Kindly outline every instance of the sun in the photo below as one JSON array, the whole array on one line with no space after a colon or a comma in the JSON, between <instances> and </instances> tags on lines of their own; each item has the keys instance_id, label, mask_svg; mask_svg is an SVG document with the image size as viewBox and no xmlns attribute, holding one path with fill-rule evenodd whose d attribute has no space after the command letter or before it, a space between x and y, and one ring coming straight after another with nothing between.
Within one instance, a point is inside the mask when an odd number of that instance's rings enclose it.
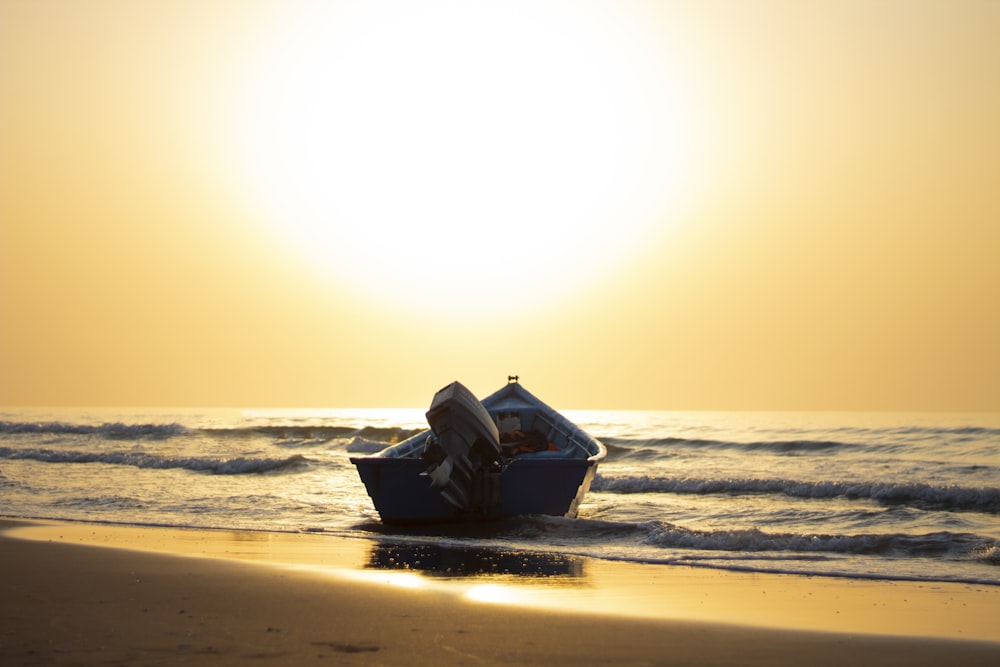
<instances>
[{"instance_id":1,"label":"sun","mask_svg":"<svg viewBox=\"0 0 1000 667\"><path fill-rule=\"evenodd\" d=\"M317 4L271 28L243 67L231 131L233 151L245 188L268 232L301 266L382 304L443 316L486 316L513 297L525 309L572 296L615 270L666 224L684 186L696 142L697 124L687 94L664 51L662 37L645 27L644 16L604 3L545 1L481 3L432 1Z\"/></svg>"}]
</instances>

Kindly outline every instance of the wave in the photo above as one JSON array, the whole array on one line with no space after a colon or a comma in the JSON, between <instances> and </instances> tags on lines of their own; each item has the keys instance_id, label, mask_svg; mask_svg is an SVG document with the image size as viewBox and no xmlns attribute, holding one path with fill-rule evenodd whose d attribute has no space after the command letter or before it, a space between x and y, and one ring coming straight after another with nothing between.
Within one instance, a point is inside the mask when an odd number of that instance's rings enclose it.
<instances>
[{"instance_id":1,"label":"wave","mask_svg":"<svg viewBox=\"0 0 1000 667\"><path fill-rule=\"evenodd\" d=\"M349 453L354 453L373 454L381 451L386 448L387 443L383 441L371 440L360 436L352 439L352 441L347 445L346 450Z\"/></svg>"},{"instance_id":2,"label":"wave","mask_svg":"<svg viewBox=\"0 0 1000 667\"><path fill-rule=\"evenodd\" d=\"M829 498L868 499L886 504L915 506L920 509L947 510L972 510L987 513L1000 513L1000 488L984 487L934 486L920 483L898 484L883 482L852 482L834 481L810 482L782 479L711 479L632 476L610 477L598 473L591 485L591 491L623 494L656 493L695 494L699 495L767 493L799 498L820 499Z\"/></svg>"},{"instance_id":3,"label":"wave","mask_svg":"<svg viewBox=\"0 0 1000 667\"><path fill-rule=\"evenodd\" d=\"M119 422L105 423L97 425L60 422L18 422L0 421L0 434L12 434L95 435L115 439L166 438L186 434L190 431L185 426L176 423L158 424L127 424Z\"/></svg>"},{"instance_id":4,"label":"wave","mask_svg":"<svg viewBox=\"0 0 1000 667\"><path fill-rule=\"evenodd\" d=\"M197 472L225 475L251 474L280 471L307 465L311 460L298 454L283 458L266 458L238 457L227 459L222 459L207 457L182 457L136 452L88 452L66 451L43 448L15 449L0 446L0 458L11 459L26 459L49 463L99 463L130 466L147 469L184 469Z\"/></svg>"},{"instance_id":5,"label":"wave","mask_svg":"<svg viewBox=\"0 0 1000 667\"><path fill-rule=\"evenodd\" d=\"M1000 428L986 426L966 425L961 425L957 426L906 426L902 427L885 429L887 432L906 435L916 435L973 436L1000 437Z\"/></svg>"},{"instance_id":6,"label":"wave","mask_svg":"<svg viewBox=\"0 0 1000 667\"><path fill-rule=\"evenodd\" d=\"M601 441L608 447L610 456L640 457L658 453L662 456L668 456L675 451L718 451L761 452L781 455L836 454L858 451L875 451L892 452L908 448L914 443L959 443L967 447L973 443L980 443L991 452L1000 433L1000 428L979 425L933 426L906 425L881 428L842 427L825 429L819 437L797 437L793 431L786 437L756 440L736 440L671 436L655 437L600 437Z\"/></svg>"},{"instance_id":7,"label":"wave","mask_svg":"<svg viewBox=\"0 0 1000 667\"><path fill-rule=\"evenodd\" d=\"M177 423L148 423L128 424L120 422L91 424L55 421L38 422L0 421L0 435L82 435L121 440L134 439L161 439L198 434L214 438L242 438L265 437L278 441L286 446L322 444L331 440L361 438L386 445L399 442L426 429L417 429L391 426L379 427L370 426L278 425L193 428Z\"/></svg>"},{"instance_id":8,"label":"wave","mask_svg":"<svg viewBox=\"0 0 1000 667\"><path fill-rule=\"evenodd\" d=\"M839 452L862 447L857 443L829 440L783 440L740 442L723 440L666 437L648 439L604 438L600 439L608 448L610 456L636 457L669 455L670 451L680 449L696 450L717 449L737 450L749 452L769 452L788 455Z\"/></svg>"},{"instance_id":9,"label":"wave","mask_svg":"<svg viewBox=\"0 0 1000 667\"><path fill-rule=\"evenodd\" d=\"M362 438L383 443L383 447L406 439L426 429L416 429L397 427L300 425L269 425L228 428L213 428L203 429L203 433L216 437L230 437L241 438L263 436L282 441L314 443L340 439Z\"/></svg>"},{"instance_id":10,"label":"wave","mask_svg":"<svg viewBox=\"0 0 1000 667\"><path fill-rule=\"evenodd\" d=\"M776 551L809 552L826 552L843 554L892 555L917 557L953 555L968 556L975 550L992 544L974 535L943 532L920 535L900 534L871 534L849 535L823 534L768 533L755 528L736 530L700 531L670 524L660 524L651 528L642 542L652 546L718 551L741 552Z\"/></svg>"},{"instance_id":11,"label":"wave","mask_svg":"<svg viewBox=\"0 0 1000 667\"><path fill-rule=\"evenodd\" d=\"M532 538L553 533L580 546L588 536L608 549L608 540L616 537L634 540L644 546L702 553L676 553L671 555L671 561L732 560L827 560L842 555L863 555L956 560L1000 566L1000 542L975 534L944 531L923 534L889 533L858 534L854 535L830 534L770 533L756 528L728 530L697 530L666 522L654 521L642 523L611 522L600 520L534 516L524 518L524 523L515 531L516 536ZM608 554L593 554L601 558Z\"/></svg>"}]
</instances>

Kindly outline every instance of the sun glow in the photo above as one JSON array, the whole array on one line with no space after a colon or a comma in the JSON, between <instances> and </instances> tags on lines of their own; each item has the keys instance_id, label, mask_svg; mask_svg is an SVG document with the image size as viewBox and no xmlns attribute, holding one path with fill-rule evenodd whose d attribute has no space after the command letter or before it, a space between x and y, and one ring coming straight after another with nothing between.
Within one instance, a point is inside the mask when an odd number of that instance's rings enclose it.
<instances>
[{"instance_id":1,"label":"sun glow","mask_svg":"<svg viewBox=\"0 0 1000 667\"><path fill-rule=\"evenodd\" d=\"M642 17L610 5L551 1L490 3L432 2L348 2L308 13L269 31L276 36L252 58L242 79L234 141L247 188L272 235L295 252L302 263L383 302L444 315L453 310L465 317L491 312L506 295L515 295L522 307L549 302L602 278L663 228L687 183L697 137L690 100L664 51L662 38L644 29Z\"/></svg>"}]
</instances>

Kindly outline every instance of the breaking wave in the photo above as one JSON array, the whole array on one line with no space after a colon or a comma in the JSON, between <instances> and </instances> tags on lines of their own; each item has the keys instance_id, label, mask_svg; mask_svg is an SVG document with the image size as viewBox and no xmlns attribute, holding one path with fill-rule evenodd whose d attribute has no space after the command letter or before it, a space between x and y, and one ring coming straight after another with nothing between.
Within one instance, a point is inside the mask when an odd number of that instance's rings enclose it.
<instances>
[{"instance_id":1,"label":"breaking wave","mask_svg":"<svg viewBox=\"0 0 1000 667\"><path fill-rule=\"evenodd\" d=\"M0 447L0 458L9 459L26 459L49 463L99 463L130 466L148 469L184 469L192 471L223 475L239 475L280 471L307 465L310 460L298 454L284 458L268 458L238 457L227 459L222 459L207 457L187 457L153 454L142 452L85 452L58 450L45 448L17 449Z\"/></svg>"},{"instance_id":2,"label":"breaking wave","mask_svg":"<svg viewBox=\"0 0 1000 667\"><path fill-rule=\"evenodd\" d=\"M831 498L868 499L887 504L909 505L923 509L947 510L972 510L987 513L1000 513L1000 488L984 487L934 486L920 483L898 484L883 482L855 482L833 481L811 482L782 479L711 479L634 476L610 477L598 473L591 486L591 490L609 493L629 494L640 493L666 493L708 495L713 494L747 494L760 493L779 494L791 497L815 499Z\"/></svg>"},{"instance_id":3,"label":"breaking wave","mask_svg":"<svg viewBox=\"0 0 1000 667\"><path fill-rule=\"evenodd\" d=\"M864 451L897 451L900 446L921 443L949 442L966 444L979 442L990 449L994 439L1000 438L1000 428L967 425L969 426L908 426L867 429L852 427L827 429L825 433L835 437L773 439L751 440L738 440L680 437L675 436L643 438L629 437L600 437L601 441L608 447L610 458L650 458L671 456L677 452L698 452L729 451L751 453L768 453L783 456L803 456L808 455L825 456Z\"/></svg>"},{"instance_id":4,"label":"breaking wave","mask_svg":"<svg viewBox=\"0 0 1000 667\"><path fill-rule=\"evenodd\" d=\"M218 439L264 437L281 442L316 444L338 439L349 439L362 438L369 441L381 443L383 447L403 440L424 430L400 427L300 425L280 425L194 428L177 423L151 423L129 424L120 422L92 424L55 421L39 422L0 421L0 435L58 435L93 436L109 439L123 440L134 439L161 439L199 434Z\"/></svg>"},{"instance_id":5,"label":"breaking wave","mask_svg":"<svg viewBox=\"0 0 1000 667\"><path fill-rule=\"evenodd\" d=\"M360 436L354 438L346 447L347 452L352 453L373 454L381 451L386 448L387 443L383 441L371 440Z\"/></svg>"},{"instance_id":6,"label":"breaking wave","mask_svg":"<svg viewBox=\"0 0 1000 667\"><path fill-rule=\"evenodd\" d=\"M976 558L976 554L991 548L996 549L997 545L976 535L945 532L920 535L902 534L862 534L858 535L769 533L753 528L740 530L708 531L694 530L670 524L659 524L650 528L642 542L651 546L716 551L747 552L817 552L822 553L926 557Z\"/></svg>"},{"instance_id":7,"label":"breaking wave","mask_svg":"<svg viewBox=\"0 0 1000 667\"><path fill-rule=\"evenodd\" d=\"M113 439L166 438L190 433L186 427L178 423L158 424L127 424L119 422L101 424L97 425L60 422L16 422L0 421L0 434L12 434L95 435Z\"/></svg>"},{"instance_id":8,"label":"breaking wave","mask_svg":"<svg viewBox=\"0 0 1000 667\"><path fill-rule=\"evenodd\" d=\"M648 439L610 438L601 438L602 442L608 447L610 453L626 456L644 452L655 451L664 454L677 449L722 449L755 452L763 451L789 455L815 453L838 452L861 448L860 444L831 440L785 440L740 442L723 440L665 437Z\"/></svg>"},{"instance_id":9,"label":"breaking wave","mask_svg":"<svg viewBox=\"0 0 1000 667\"><path fill-rule=\"evenodd\" d=\"M205 428L202 432L213 437L224 438L232 437L239 438L262 436L280 441L323 442L332 440L361 438L371 441L382 443L381 447L401 441L424 430L399 427L367 427L310 425L270 425L229 428Z\"/></svg>"},{"instance_id":10,"label":"breaking wave","mask_svg":"<svg viewBox=\"0 0 1000 667\"><path fill-rule=\"evenodd\" d=\"M534 516L523 518L523 524L513 531L516 536L534 538L543 535L554 535L580 543L579 537L590 538L606 546L615 539L633 540L647 547L682 550L671 554L666 560L677 562L705 560L759 560L770 557L786 559L793 553L798 560L824 560L844 555L868 555L911 558L929 558L976 562L1000 567L1000 542L975 534L944 531L922 534L890 533L843 534L768 532L757 528L718 530L698 530L666 522L624 523L597 520ZM606 558L607 553L588 554Z\"/></svg>"}]
</instances>

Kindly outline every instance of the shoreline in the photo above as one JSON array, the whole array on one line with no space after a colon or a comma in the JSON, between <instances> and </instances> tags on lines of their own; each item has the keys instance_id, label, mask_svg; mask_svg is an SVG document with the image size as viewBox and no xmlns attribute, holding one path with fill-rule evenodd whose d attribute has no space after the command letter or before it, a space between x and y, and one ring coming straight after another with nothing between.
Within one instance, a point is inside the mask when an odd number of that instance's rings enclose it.
<instances>
[{"instance_id":1,"label":"shoreline","mask_svg":"<svg viewBox=\"0 0 1000 667\"><path fill-rule=\"evenodd\" d=\"M960 656L963 664L996 664L1000 657L1000 629L995 628L1000 588L957 584L929 584L737 573L682 566L647 565L586 559L534 560L526 552L507 555L536 569L511 575L451 569L449 577L418 560L441 554L401 550L389 537L367 540L316 534L261 533L0 519L0 618L4 620L0 648L3 664L46 664L135 659L235 664L258 653L276 665L331 658L363 664L504 663L593 664L610 660L691 664L802 664L934 664Z\"/></svg>"}]
</instances>

